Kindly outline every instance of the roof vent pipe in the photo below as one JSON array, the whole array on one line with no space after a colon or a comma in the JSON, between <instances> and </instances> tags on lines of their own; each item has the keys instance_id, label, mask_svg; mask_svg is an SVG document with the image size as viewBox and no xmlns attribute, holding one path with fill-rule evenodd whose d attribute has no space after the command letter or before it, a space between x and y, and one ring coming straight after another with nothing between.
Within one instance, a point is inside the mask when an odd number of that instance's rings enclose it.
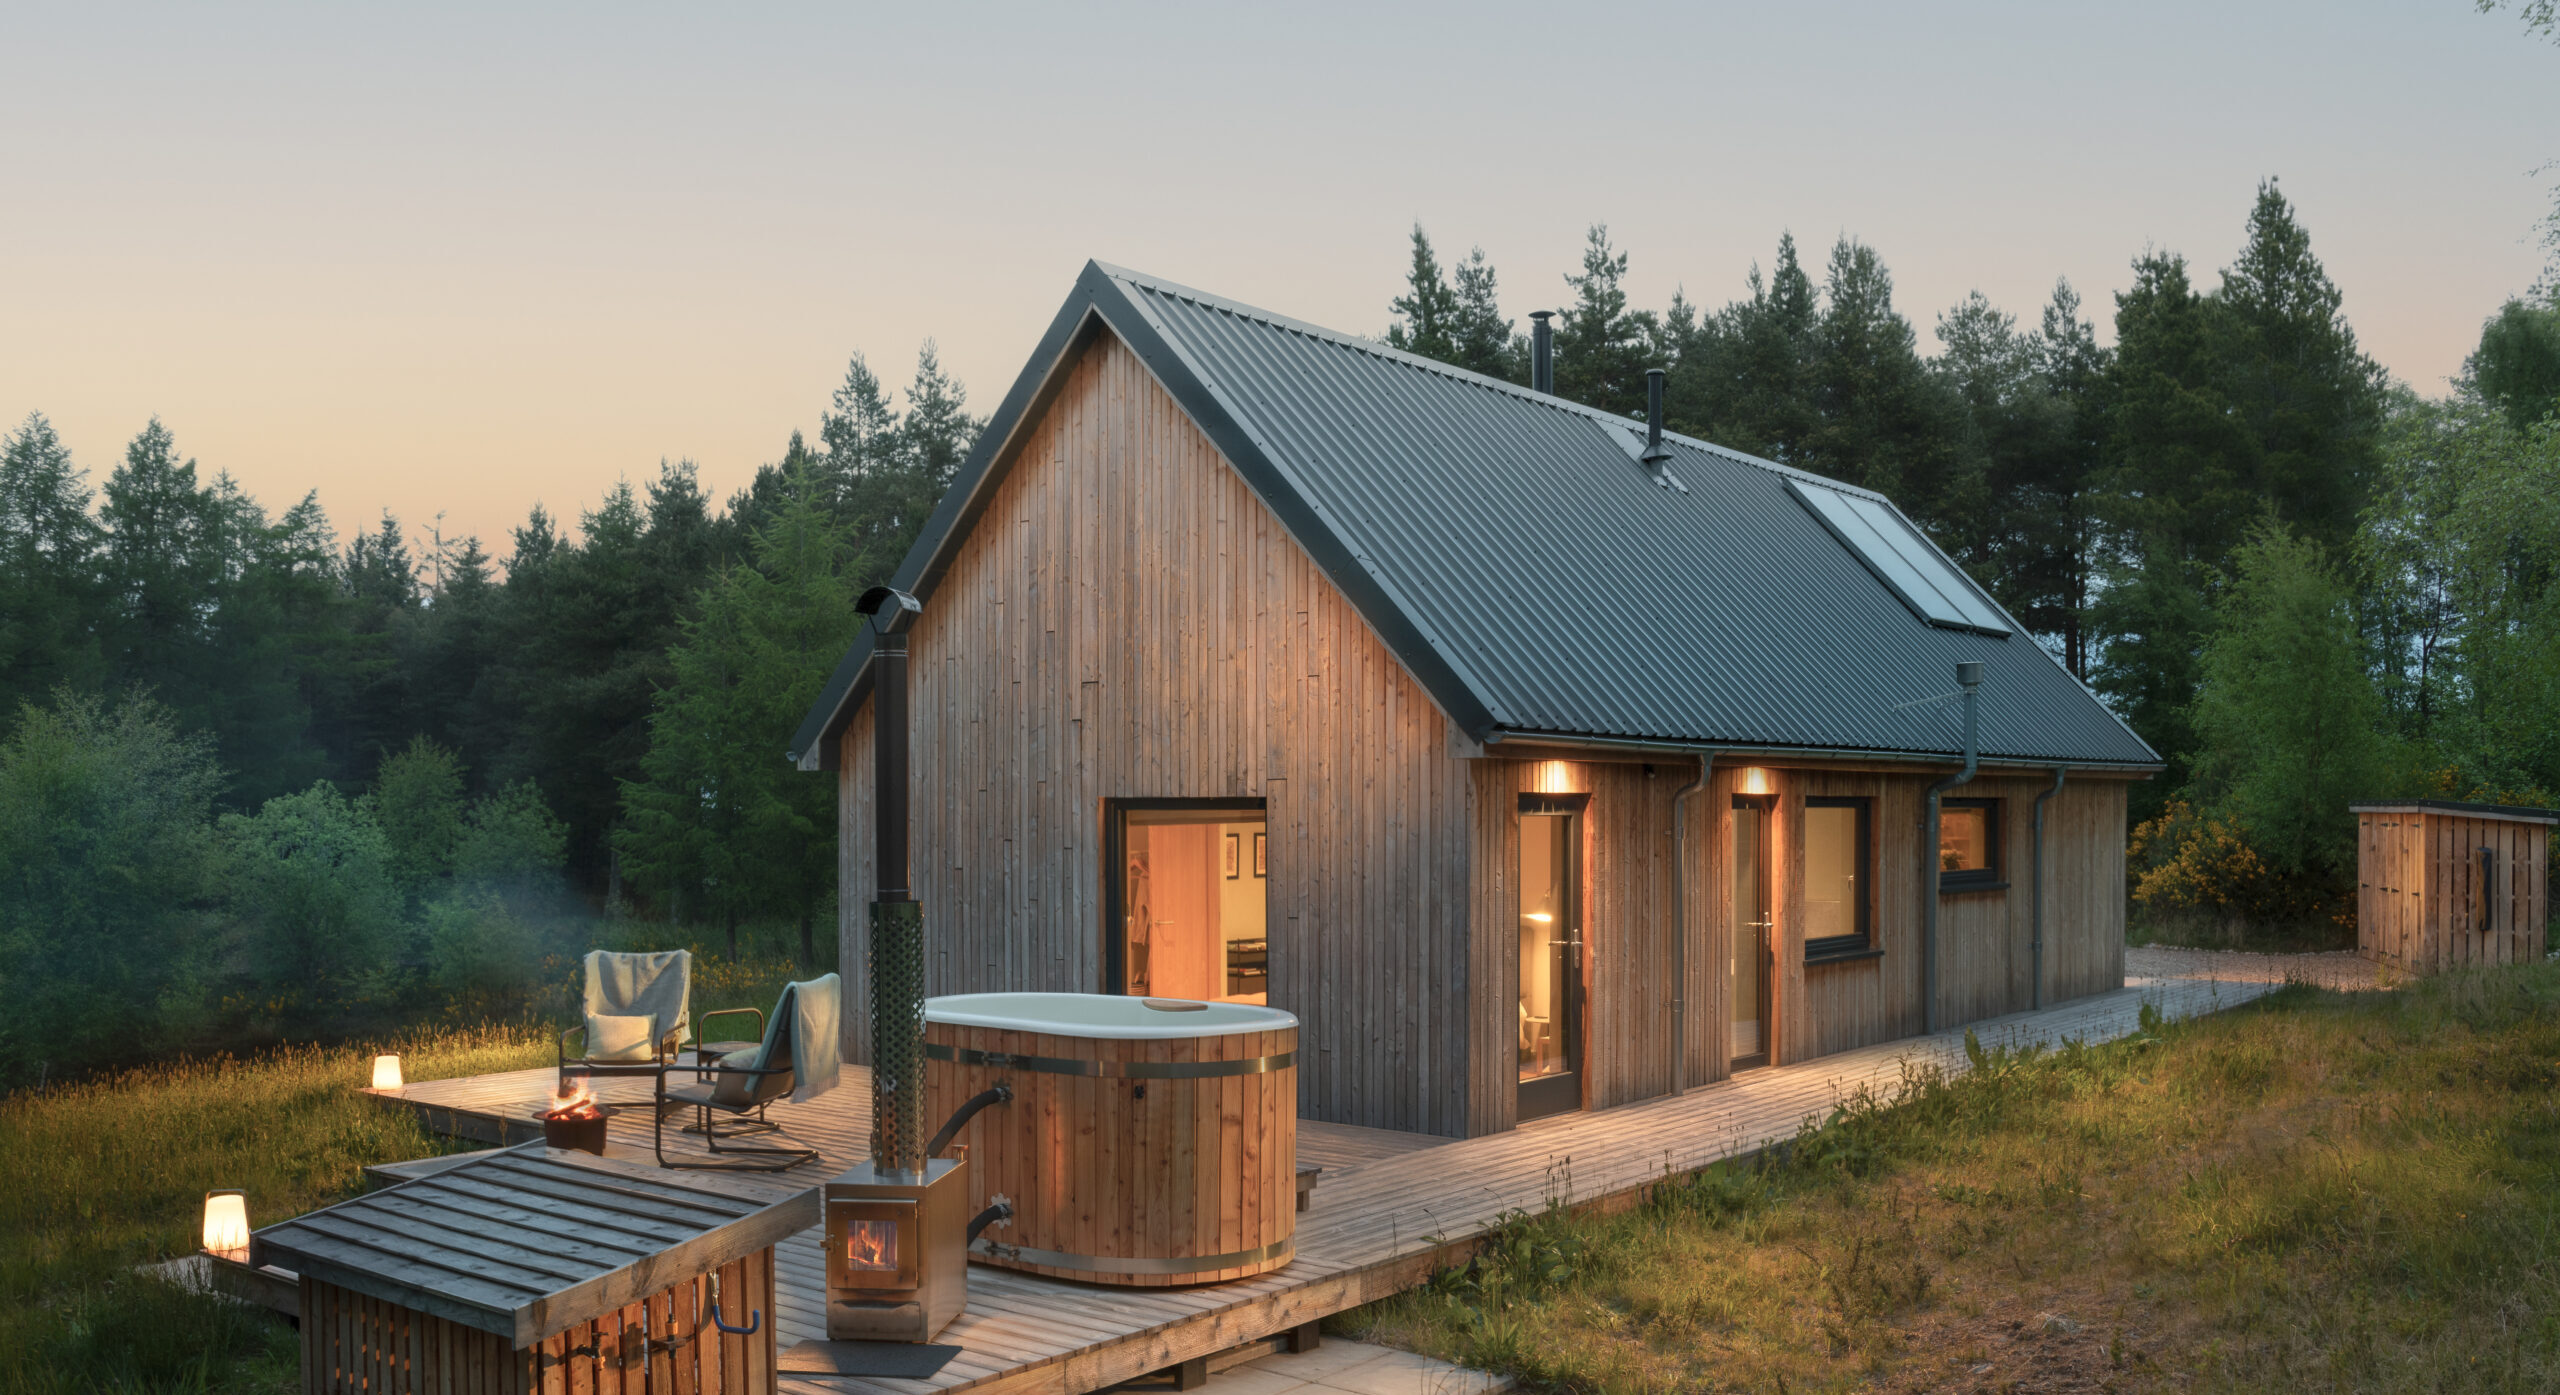
<instances>
[{"instance_id":1,"label":"roof vent pipe","mask_svg":"<svg viewBox=\"0 0 2560 1395\"><path fill-rule=\"evenodd\" d=\"M1552 395L1554 391L1553 332L1550 322L1553 312L1543 310L1530 312L1530 317L1533 321L1530 386L1533 391Z\"/></svg>"},{"instance_id":2,"label":"roof vent pipe","mask_svg":"<svg viewBox=\"0 0 2560 1395\"><path fill-rule=\"evenodd\" d=\"M1939 954L1940 848L1940 797L1943 791L1971 782L1978 769L1977 717L1979 688L1983 679L1983 663L1966 660L1955 665L1963 706L1963 764L1960 770L1933 783L1925 789L1921 847L1921 910L1924 1031L1933 1034L1941 1030Z\"/></svg>"},{"instance_id":3,"label":"roof vent pipe","mask_svg":"<svg viewBox=\"0 0 2560 1395\"><path fill-rule=\"evenodd\" d=\"M1647 369L1647 428L1645 449L1640 459L1648 466L1659 467L1672 457L1663 442L1665 403L1666 371L1660 368Z\"/></svg>"}]
</instances>

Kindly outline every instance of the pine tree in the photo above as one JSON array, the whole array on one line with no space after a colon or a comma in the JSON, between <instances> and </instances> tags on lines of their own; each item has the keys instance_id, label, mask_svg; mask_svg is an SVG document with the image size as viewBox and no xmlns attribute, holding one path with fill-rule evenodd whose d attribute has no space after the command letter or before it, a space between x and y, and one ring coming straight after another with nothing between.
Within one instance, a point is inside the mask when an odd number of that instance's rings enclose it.
<instances>
[{"instance_id":1,"label":"pine tree","mask_svg":"<svg viewBox=\"0 0 2560 1395\"><path fill-rule=\"evenodd\" d=\"M2117 296L2116 351L2108 382L2109 428L2101 514L2107 537L2102 587L2092 613L2103 643L2093 667L2093 684L2171 766L2161 790L2180 788L2194 744L2188 713L2198 679L2200 647L2211 620L2220 569L2248 527L2264 516L2250 487L2256 448L2221 387L2213 306L2191 285L2183 257L2157 252L2135 260L2133 285ZM2136 821L2149 815L2166 793L2136 794Z\"/></svg>"},{"instance_id":2,"label":"pine tree","mask_svg":"<svg viewBox=\"0 0 2560 1395\"><path fill-rule=\"evenodd\" d=\"M1450 360L1454 365L1492 378L1524 385L1528 382L1527 348L1519 335L1515 334L1512 321L1501 316L1498 300L1498 278L1480 246L1471 248L1468 258L1455 266L1451 322L1452 354Z\"/></svg>"},{"instance_id":3,"label":"pine tree","mask_svg":"<svg viewBox=\"0 0 2560 1395\"><path fill-rule=\"evenodd\" d=\"M1832 250L1807 374L1811 401L1819 415L1797 463L1828 476L1885 493L1915 519L1955 544L1963 542L1961 522L1984 508L1980 473L1958 444L1961 410L1941 381L1930 374L1917 355L1914 328L1893 306L1891 276L1874 250L1843 235Z\"/></svg>"},{"instance_id":4,"label":"pine tree","mask_svg":"<svg viewBox=\"0 0 2560 1395\"><path fill-rule=\"evenodd\" d=\"M2333 549L2349 539L2376 470L2385 374L2361 352L2341 310L2342 296L2311 249L2310 238L2272 178L2260 184L2248 225L2248 241L2237 261L2222 272L2216 321L2223 390L2255 443L2253 488L2277 517Z\"/></svg>"},{"instance_id":5,"label":"pine tree","mask_svg":"<svg viewBox=\"0 0 2560 1395\"><path fill-rule=\"evenodd\" d=\"M1400 319L1386 330L1385 341L1394 348L1443 362L1457 361L1456 322L1458 301L1419 222L1412 229L1412 259L1407 275L1407 292L1391 300L1390 309Z\"/></svg>"},{"instance_id":6,"label":"pine tree","mask_svg":"<svg viewBox=\"0 0 2560 1395\"><path fill-rule=\"evenodd\" d=\"M784 743L860 624L846 575L847 540L803 487L758 539L755 565L734 567L707 588L671 656L669 681L656 696L648 752L637 777L622 782L625 821L615 840L634 879L666 899L700 906L728 927L731 957L737 956L736 926L742 917L785 915L798 920L804 964L815 965L813 918L835 883L834 790L797 772L780 757Z\"/></svg>"},{"instance_id":7,"label":"pine tree","mask_svg":"<svg viewBox=\"0 0 2560 1395\"><path fill-rule=\"evenodd\" d=\"M1655 325L1651 316L1632 312L1622 283L1629 266L1629 255L1612 247L1604 223L1589 228L1581 272L1564 277L1575 298L1559 317L1556 336L1556 388L1559 396L1611 412L1641 416L1647 408L1646 350Z\"/></svg>"},{"instance_id":8,"label":"pine tree","mask_svg":"<svg viewBox=\"0 0 2560 1395\"><path fill-rule=\"evenodd\" d=\"M1813 440L1819 415L1813 392L1812 370L1819 319L1818 296L1800 263L1791 234L1782 234L1772 271L1765 279L1756 263L1748 275L1749 298L1730 303L1699 331L1698 342L1684 353L1672 376L1681 415L1719 443L1786 463L1802 464Z\"/></svg>"},{"instance_id":9,"label":"pine tree","mask_svg":"<svg viewBox=\"0 0 2560 1395\"><path fill-rule=\"evenodd\" d=\"M0 446L0 712L8 712L61 686L88 688L100 680L98 556L102 538L88 511L92 493L48 419L33 412Z\"/></svg>"}]
</instances>

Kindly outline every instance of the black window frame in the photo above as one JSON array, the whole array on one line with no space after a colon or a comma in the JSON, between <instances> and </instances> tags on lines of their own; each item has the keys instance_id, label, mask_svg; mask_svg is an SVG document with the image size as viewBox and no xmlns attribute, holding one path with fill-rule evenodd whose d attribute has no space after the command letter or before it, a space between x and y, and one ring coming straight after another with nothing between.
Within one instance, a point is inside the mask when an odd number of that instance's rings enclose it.
<instances>
[{"instance_id":1,"label":"black window frame","mask_svg":"<svg viewBox=\"0 0 2560 1395\"><path fill-rule=\"evenodd\" d=\"M1268 823L1267 799L1260 797L1128 797L1101 800L1103 871L1101 922L1098 928L1102 949L1099 993L1127 997L1126 856L1126 815L1133 811L1156 811L1251 814ZM1263 893L1267 899L1270 890L1266 878Z\"/></svg>"},{"instance_id":2,"label":"black window frame","mask_svg":"<svg viewBox=\"0 0 2560 1395\"><path fill-rule=\"evenodd\" d=\"M1802 803L1806 811L1816 808L1851 808L1857 812L1854 856L1860 877L1855 913L1856 931L1850 935L1804 940L1804 959L1807 964L1879 957L1881 952L1875 945L1874 922L1875 911L1874 800L1867 796L1807 796Z\"/></svg>"},{"instance_id":3,"label":"black window frame","mask_svg":"<svg viewBox=\"0 0 2560 1395\"><path fill-rule=\"evenodd\" d=\"M1981 809L1986 812L1985 868L1938 872L1938 889L1941 894L2005 889L2008 885L2005 873L2004 801L1997 797L1941 798L1940 805L1942 829L1944 812L1950 808ZM1939 845L1943 850L1943 833Z\"/></svg>"}]
</instances>

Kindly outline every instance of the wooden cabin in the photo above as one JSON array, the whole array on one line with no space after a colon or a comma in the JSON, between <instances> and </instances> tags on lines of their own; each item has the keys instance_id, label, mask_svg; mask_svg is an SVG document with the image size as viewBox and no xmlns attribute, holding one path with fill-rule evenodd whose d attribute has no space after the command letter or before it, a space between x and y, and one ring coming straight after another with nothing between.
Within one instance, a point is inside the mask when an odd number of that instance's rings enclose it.
<instances>
[{"instance_id":1,"label":"wooden cabin","mask_svg":"<svg viewBox=\"0 0 2560 1395\"><path fill-rule=\"evenodd\" d=\"M2358 950L2364 957L2406 974L2424 974L2448 969L2538 961L2545 955L2547 906L2546 861L2550 826L2560 822L2560 811L2442 800L2350 805L2358 820Z\"/></svg>"},{"instance_id":2,"label":"wooden cabin","mask_svg":"<svg viewBox=\"0 0 2560 1395\"><path fill-rule=\"evenodd\" d=\"M1649 450L1644 424L1104 265L1089 264L893 582L923 600L911 642L912 883L925 909L931 991L1055 990L1268 1001L1301 1018L1300 1110L1318 1120L1472 1137L1557 1111L1602 1109L1924 1030L1923 895L1937 903L1937 1021L1945 1027L2122 986L2126 783L2159 769L2158 757L1881 496L1673 433ZM872 894L868 635L845 656L793 743L791 759L839 778L847 1051L866 1042L863 908ZM1925 790L1962 768L1956 665L1981 664L1979 777L1945 791L1939 845L1923 854Z\"/></svg>"}]
</instances>

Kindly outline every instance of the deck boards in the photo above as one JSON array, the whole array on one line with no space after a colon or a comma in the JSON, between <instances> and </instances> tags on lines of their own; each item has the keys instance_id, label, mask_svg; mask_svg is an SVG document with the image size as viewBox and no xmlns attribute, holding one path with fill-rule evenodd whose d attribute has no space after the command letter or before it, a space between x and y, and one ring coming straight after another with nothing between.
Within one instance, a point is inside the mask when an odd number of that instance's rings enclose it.
<instances>
[{"instance_id":1,"label":"deck boards","mask_svg":"<svg viewBox=\"0 0 2560 1395\"><path fill-rule=\"evenodd\" d=\"M1751 1072L1674 1097L1550 1119L1467 1141L1302 1121L1299 1160L1326 1168L1309 1210L1300 1216L1295 1260L1280 1270L1237 1282L1183 1289L1112 1289L972 1266L968 1309L939 1339L964 1349L930 1382L785 1375L784 1388L802 1395L919 1395L944 1390L1084 1392L1269 1335L1405 1288L1507 1211L1624 1197L1672 1172L1688 1171L1783 1140L1863 1087L1889 1092L1912 1064L1965 1070L1962 1030ZM2239 1005L2278 985L2177 979L2134 982L2115 992L1972 1025L1985 1046L2107 1040L2134 1032L2144 1003L2175 1019ZM382 1099L491 1142L503 1119L531 1131L531 1112L549 1092L550 1070L417 1083ZM823 1150L824 1158L785 1176L820 1182L863 1155L869 1102L860 1070L849 1068L844 1086L807 1104L772 1107L789 1136ZM823 1263L814 1229L778 1246L776 1319L781 1346L823 1336ZM609 1152L636 1161L649 1158L646 1106L614 1118ZM607 1101L646 1099L646 1082L598 1082ZM726 1179L702 1172L678 1174L687 1185L721 1185ZM376 1169L395 1176L427 1170L423 1163Z\"/></svg>"}]
</instances>

